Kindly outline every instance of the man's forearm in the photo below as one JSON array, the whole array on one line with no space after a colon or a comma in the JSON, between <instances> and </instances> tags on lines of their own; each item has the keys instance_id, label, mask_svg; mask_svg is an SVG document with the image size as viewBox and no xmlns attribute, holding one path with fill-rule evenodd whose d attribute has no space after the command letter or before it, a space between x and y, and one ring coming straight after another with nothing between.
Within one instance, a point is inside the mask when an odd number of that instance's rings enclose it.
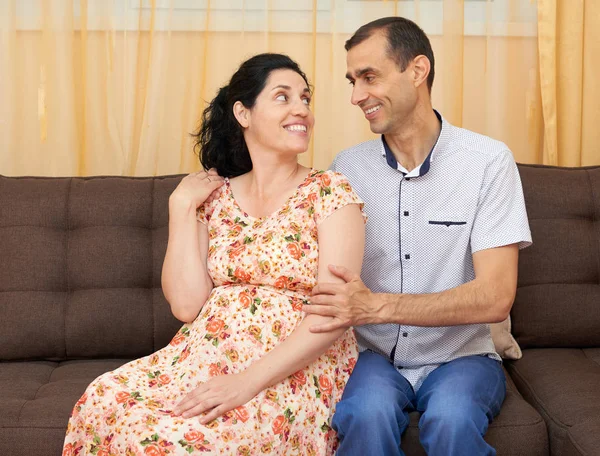
<instances>
[{"instance_id":1,"label":"man's forearm","mask_svg":"<svg viewBox=\"0 0 600 456\"><path fill-rule=\"evenodd\" d=\"M401 294L377 293L372 295L372 299L380 300L381 308L378 312L378 318L382 323L386 322L416 326L447 326L482 323L491 323L501 321L507 317L511 307L514 295L502 291L489 282L474 280L460 286L442 292L423 294Z\"/></svg>"}]
</instances>

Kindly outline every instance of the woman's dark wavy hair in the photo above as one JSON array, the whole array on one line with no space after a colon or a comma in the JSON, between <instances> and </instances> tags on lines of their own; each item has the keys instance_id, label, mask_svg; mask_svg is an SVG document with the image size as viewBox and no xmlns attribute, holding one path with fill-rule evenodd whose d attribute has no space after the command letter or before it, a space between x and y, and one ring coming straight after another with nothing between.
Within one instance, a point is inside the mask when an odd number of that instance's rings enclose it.
<instances>
[{"instance_id":1,"label":"woman's dark wavy hair","mask_svg":"<svg viewBox=\"0 0 600 456\"><path fill-rule=\"evenodd\" d=\"M258 96L262 91L271 72L282 69L289 69L299 74L309 86L306 75L302 72L298 64L286 55L271 53L263 53L246 60L233 75L228 85L221 88L202 114L201 125L198 131L192 135L196 138L194 149L199 155L201 164L205 170L215 167L221 177L234 177L248 172L253 168L248 149L243 134L243 129L233 114L233 106L239 100L246 108L251 109L254 105Z\"/></svg>"}]
</instances>

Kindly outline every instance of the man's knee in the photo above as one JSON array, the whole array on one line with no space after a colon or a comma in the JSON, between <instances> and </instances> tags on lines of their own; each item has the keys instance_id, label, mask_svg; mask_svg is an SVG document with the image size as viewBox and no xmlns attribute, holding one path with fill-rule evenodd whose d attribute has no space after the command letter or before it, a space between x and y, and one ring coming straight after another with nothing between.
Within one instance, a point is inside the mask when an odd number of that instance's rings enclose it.
<instances>
[{"instance_id":1,"label":"man's knee","mask_svg":"<svg viewBox=\"0 0 600 456\"><path fill-rule=\"evenodd\" d=\"M432 432L440 435L461 437L465 437L471 434L481 435L485 433L492 417L484 409L474 402L467 401L462 403L448 404L436 407L432 403L423 413L421 417L419 426L424 433Z\"/></svg>"},{"instance_id":2,"label":"man's knee","mask_svg":"<svg viewBox=\"0 0 600 456\"><path fill-rule=\"evenodd\" d=\"M382 394L373 394L370 392L362 397L356 396L343 399L337 406L334 421L342 425L351 423L354 426L359 426L363 429L373 427L383 426L387 423L398 426L403 419L403 400L399 398L393 399L390 395Z\"/></svg>"},{"instance_id":3,"label":"man's knee","mask_svg":"<svg viewBox=\"0 0 600 456\"><path fill-rule=\"evenodd\" d=\"M358 394L355 389L353 396L347 396L338 403L332 422L333 429L337 432L341 443L337 454L360 455L372 454L393 455L398 455L402 454L399 449L402 431L407 427L407 416L402 407L402 400L394 400L393 395L385 394L380 390L372 389Z\"/></svg>"}]
</instances>

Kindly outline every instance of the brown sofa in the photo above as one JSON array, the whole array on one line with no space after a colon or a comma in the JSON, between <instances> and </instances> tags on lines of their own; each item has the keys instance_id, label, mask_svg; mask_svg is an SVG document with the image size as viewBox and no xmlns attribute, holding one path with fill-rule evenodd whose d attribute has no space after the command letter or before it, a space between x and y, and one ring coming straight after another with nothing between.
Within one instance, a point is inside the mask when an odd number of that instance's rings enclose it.
<instances>
[{"instance_id":1,"label":"brown sofa","mask_svg":"<svg viewBox=\"0 0 600 456\"><path fill-rule=\"evenodd\" d=\"M84 178L0 178L0 456L60 455L69 412L86 387L97 375L165 346L181 324L171 314L160 287L160 274L167 241L168 197L182 176L165 176L150 178L100 177ZM535 245L522 252L519 273L519 289L513 311L513 331L524 350L523 359L507 364L508 394L500 415L489 428L486 438L498 451L498 455L515 456L600 454L600 279L600 167L569 169L520 165ZM418 416L414 415L402 445L407 455L424 455L418 441Z\"/></svg>"}]
</instances>

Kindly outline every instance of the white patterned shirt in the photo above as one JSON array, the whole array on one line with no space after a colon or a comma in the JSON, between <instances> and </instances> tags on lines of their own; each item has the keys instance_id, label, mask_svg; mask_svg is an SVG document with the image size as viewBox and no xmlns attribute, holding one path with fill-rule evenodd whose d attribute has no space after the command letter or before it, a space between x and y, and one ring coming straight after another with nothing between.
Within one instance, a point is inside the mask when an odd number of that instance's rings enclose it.
<instances>
[{"instance_id":1,"label":"white patterned shirt","mask_svg":"<svg viewBox=\"0 0 600 456\"><path fill-rule=\"evenodd\" d=\"M353 188L364 202L367 216L365 253L361 276L366 286L376 293L422 294L440 292L463 284L475 278L472 254L478 251L518 243L521 249L532 244L520 178L513 156L505 144L482 135L451 125L436 112L443 125L437 143L423 163L409 173L398 164L382 138L365 142L339 153L330 168L347 176ZM428 374L441 364L463 356L484 355L498 360L487 323L440 327L422 327L393 324L380 324L355 327L360 350L372 350L388 358L417 391Z\"/></svg>"}]
</instances>

